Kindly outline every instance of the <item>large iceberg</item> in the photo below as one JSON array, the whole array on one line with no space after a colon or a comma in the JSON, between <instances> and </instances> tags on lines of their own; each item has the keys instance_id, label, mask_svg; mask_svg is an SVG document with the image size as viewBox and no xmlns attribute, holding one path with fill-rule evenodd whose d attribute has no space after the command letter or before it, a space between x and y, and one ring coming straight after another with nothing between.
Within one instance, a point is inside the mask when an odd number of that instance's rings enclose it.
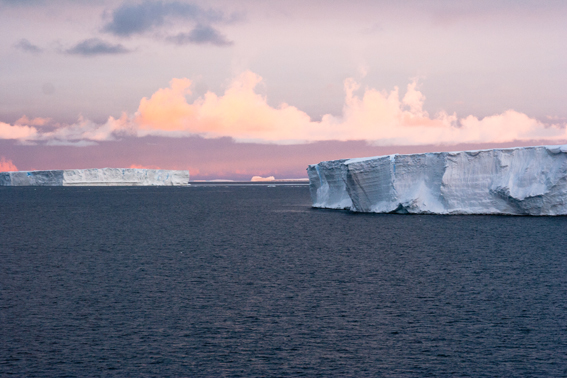
<instances>
[{"instance_id":1,"label":"large iceberg","mask_svg":"<svg viewBox=\"0 0 567 378\"><path fill-rule=\"evenodd\" d=\"M189 184L189 171L183 170L136 169L130 168L96 168L92 169L57 170L35 171L0 172L0 186L181 186Z\"/></svg>"},{"instance_id":2,"label":"large iceberg","mask_svg":"<svg viewBox=\"0 0 567 378\"><path fill-rule=\"evenodd\" d=\"M313 208L347 209L357 212L434 214L499 214L522 215L567 215L567 145L452 152L447 152L384 156L327 161L307 167Z\"/></svg>"}]
</instances>

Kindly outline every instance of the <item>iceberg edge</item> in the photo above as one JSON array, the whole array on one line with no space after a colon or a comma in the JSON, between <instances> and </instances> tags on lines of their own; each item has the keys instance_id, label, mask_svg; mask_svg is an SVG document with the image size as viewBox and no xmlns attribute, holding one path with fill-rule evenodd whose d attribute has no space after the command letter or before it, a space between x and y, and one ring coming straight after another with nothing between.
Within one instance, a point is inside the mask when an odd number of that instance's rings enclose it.
<instances>
[{"instance_id":1,"label":"iceberg edge","mask_svg":"<svg viewBox=\"0 0 567 378\"><path fill-rule=\"evenodd\" d=\"M567 145L449 152L442 152L402 155L398 154L373 157L326 161L307 166L310 185L310 191L313 207L331 209L347 209L354 212L414 214L491 214L514 215L567 215Z\"/></svg>"},{"instance_id":2,"label":"iceberg edge","mask_svg":"<svg viewBox=\"0 0 567 378\"><path fill-rule=\"evenodd\" d=\"M185 186L189 185L189 171L185 170L136 169L132 168L95 168L91 169L52 170L38 171L26 171L0 172L0 186Z\"/></svg>"}]
</instances>

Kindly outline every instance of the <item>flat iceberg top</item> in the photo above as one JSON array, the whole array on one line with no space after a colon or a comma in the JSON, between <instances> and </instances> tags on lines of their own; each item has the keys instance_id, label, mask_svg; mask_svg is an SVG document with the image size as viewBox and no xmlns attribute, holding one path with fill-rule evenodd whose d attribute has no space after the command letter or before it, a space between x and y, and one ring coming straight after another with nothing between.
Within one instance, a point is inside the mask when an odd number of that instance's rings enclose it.
<instances>
[{"instance_id":1,"label":"flat iceberg top","mask_svg":"<svg viewBox=\"0 0 567 378\"><path fill-rule=\"evenodd\" d=\"M567 145L546 145L542 146L516 147L503 148L501 149L489 149L471 150L459 151L437 152L432 152L409 154L396 154L382 155L370 157L353 158L349 158L337 160L332 161L341 161L347 164L353 163L357 163L374 159L387 157L391 159L396 156L409 156L416 155L439 154L462 154L460 153L474 154L475 155L482 152L495 151L506 151L522 149L535 149L544 148L548 150L553 153L567 153ZM322 163L308 165L309 167L318 165Z\"/></svg>"},{"instance_id":2,"label":"flat iceberg top","mask_svg":"<svg viewBox=\"0 0 567 378\"><path fill-rule=\"evenodd\" d=\"M127 168L95 168L91 169L52 170L40 171L27 171L5 172L0 172L0 186L179 186L188 185L189 181L189 171L180 170L141 169Z\"/></svg>"},{"instance_id":3,"label":"flat iceberg top","mask_svg":"<svg viewBox=\"0 0 567 378\"><path fill-rule=\"evenodd\" d=\"M426 153L403 155L398 154L322 162L308 167L311 195L314 207L344 209L360 212L393 213L546 215L567 215L567 145L558 145L484 150Z\"/></svg>"}]
</instances>

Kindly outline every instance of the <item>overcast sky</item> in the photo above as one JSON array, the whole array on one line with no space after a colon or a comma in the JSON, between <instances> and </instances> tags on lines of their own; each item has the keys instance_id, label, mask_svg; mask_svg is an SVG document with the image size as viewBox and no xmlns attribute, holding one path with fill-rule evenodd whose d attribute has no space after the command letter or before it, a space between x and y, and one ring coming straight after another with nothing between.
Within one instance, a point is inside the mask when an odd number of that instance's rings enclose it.
<instances>
[{"instance_id":1,"label":"overcast sky","mask_svg":"<svg viewBox=\"0 0 567 378\"><path fill-rule=\"evenodd\" d=\"M148 166L164 168L191 168L195 178L246 178L250 175L305 176L305 166L320 160L382 153L450 150L460 146L494 147L499 146L566 143L567 96L567 1L465 1L236 1L132 1L0 0L0 169L46 169L115 166ZM89 157L70 160L69 155ZM162 145L166 148L152 149L148 146Z\"/></svg>"}]
</instances>

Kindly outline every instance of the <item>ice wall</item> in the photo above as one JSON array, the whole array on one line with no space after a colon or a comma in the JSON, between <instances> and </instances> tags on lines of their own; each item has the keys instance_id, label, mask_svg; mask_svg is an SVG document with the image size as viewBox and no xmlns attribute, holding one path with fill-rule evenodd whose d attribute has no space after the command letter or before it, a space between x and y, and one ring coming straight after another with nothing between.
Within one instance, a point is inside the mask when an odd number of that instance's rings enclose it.
<instances>
[{"instance_id":1,"label":"ice wall","mask_svg":"<svg viewBox=\"0 0 567 378\"><path fill-rule=\"evenodd\" d=\"M188 185L189 181L189 171L177 170L138 169L126 168L95 168L93 169L59 170L41 171L32 171L0 172L0 186L173 186Z\"/></svg>"},{"instance_id":2,"label":"ice wall","mask_svg":"<svg viewBox=\"0 0 567 378\"><path fill-rule=\"evenodd\" d=\"M567 215L567 145L471 151L431 153L406 155L395 155L321 162L307 167L313 206L319 208L348 209L358 212L393 213L546 215Z\"/></svg>"},{"instance_id":3,"label":"ice wall","mask_svg":"<svg viewBox=\"0 0 567 378\"><path fill-rule=\"evenodd\" d=\"M343 160L327 161L314 165L310 165L307 170L310 184L310 191L313 204L313 207L346 209L352 207L352 202L346 191L345 183L343 177L346 177L347 166L344 163L348 160L344 159Z\"/></svg>"}]
</instances>

